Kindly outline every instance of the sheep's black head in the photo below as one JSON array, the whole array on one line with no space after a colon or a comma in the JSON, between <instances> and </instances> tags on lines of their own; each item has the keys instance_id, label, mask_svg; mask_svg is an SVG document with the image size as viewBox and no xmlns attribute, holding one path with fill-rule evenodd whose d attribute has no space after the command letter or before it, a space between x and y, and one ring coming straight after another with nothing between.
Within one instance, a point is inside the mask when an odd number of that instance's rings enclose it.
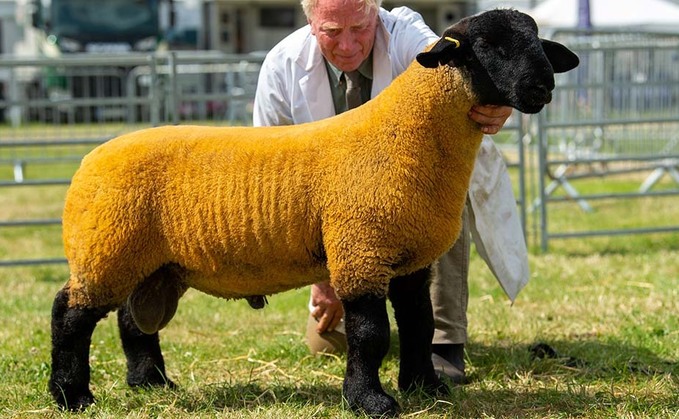
<instances>
[{"instance_id":1,"label":"sheep's black head","mask_svg":"<svg viewBox=\"0 0 679 419\"><path fill-rule=\"evenodd\" d=\"M471 76L472 84L481 104L490 104L511 106L525 113L538 113L551 99L551 93L554 88L554 73L566 72L576 67L579 63L578 57L567 48L559 43L539 38L537 25L531 17L515 10L503 10L497 9L464 19L447 29L441 38L429 51L417 55L418 62L425 67L433 68L440 64L466 68Z\"/></svg>"}]
</instances>

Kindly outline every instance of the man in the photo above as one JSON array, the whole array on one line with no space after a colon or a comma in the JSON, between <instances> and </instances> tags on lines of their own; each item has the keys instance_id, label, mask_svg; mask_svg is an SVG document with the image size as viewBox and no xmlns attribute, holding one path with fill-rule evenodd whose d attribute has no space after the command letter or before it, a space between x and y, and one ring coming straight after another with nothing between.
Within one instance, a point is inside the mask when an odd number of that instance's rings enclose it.
<instances>
[{"instance_id":1,"label":"man","mask_svg":"<svg viewBox=\"0 0 679 419\"><path fill-rule=\"evenodd\" d=\"M254 106L254 124L258 126L299 124L318 120L344 112L348 107L345 91L348 84L359 84L362 103L374 97L411 64L417 54L439 38L427 26L420 15L404 6L389 12L380 8L381 0L301 0L309 24L288 36L268 53L260 72ZM453 248L434 266L431 292L436 328L433 343L432 361L437 372L457 383L465 383L464 360L464 346L467 336L467 274L469 262L470 230L474 233L476 225L488 225L488 221L471 225L468 219L475 215L468 204L463 221L463 231ZM310 311L307 328L307 341L312 352L337 352L345 349L346 341L343 332L343 307L328 282L311 286ZM485 166L475 166L475 172L499 174L489 181L490 185L499 186L505 201L500 208L505 214L513 214L509 221L510 228L500 236L514 241L516 234L523 243L515 202L504 164L490 141L485 141L478 160L486 159ZM511 114L511 107L473 106L468 115L487 134L496 134ZM512 299L527 280L527 265L524 246L510 265L518 260L518 275L511 275L517 271L502 260L498 266L488 264L499 279L503 275L511 277L502 284ZM477 241L477 246L485 260L499 255L491 238L490 255L486 255L485 241ZM491 204L488 209L481 209L482 222L495 207ZM502 230L505 226L501 225L490 228Z\"/></svg>"}]
</instances>

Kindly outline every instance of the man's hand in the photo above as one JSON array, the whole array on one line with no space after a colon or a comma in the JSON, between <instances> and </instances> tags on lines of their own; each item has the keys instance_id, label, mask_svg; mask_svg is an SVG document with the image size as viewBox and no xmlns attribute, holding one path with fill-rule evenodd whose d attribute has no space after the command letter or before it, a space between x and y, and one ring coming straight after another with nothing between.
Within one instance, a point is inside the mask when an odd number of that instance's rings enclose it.
<instances>
[{"instance_id":1,"label":"man's hand","mask_svg":"<svg viewBox=\"0 0 679 419\"><path fill-rule=\"evenodd\" d=\"M506 121L512 113L512 108L507 106L481 105L474 105L468 114L469 118L481 125L481 131L485 134L492 135L497 133L502 128Z\"/></svg>"},{"instance_id":2,"label":"man's hand","mask_svg":"<svg viewBox=\"0 0 679 419\"><path fill-rule=\"evenodd\" d=\"M311 314L319 322L316 330L319 334L328 331L333 331L343 318L344 312L341 301L337 297L333 289L328 282L311 285L311 303L315 308Z\"/></svg>"}]
</instances>

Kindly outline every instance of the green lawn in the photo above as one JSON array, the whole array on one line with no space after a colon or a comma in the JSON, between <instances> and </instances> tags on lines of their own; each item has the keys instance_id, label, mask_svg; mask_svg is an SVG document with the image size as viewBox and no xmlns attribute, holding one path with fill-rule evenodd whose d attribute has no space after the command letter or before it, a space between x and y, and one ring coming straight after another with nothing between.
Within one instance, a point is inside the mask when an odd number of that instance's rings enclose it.
<instances>
[{"instance_id":1,"label":"green lawn","mask_svg":"<svg viewBox=\"0 0 679 419\"><path fill-rule=\"evenodd\" d=\"M481 260L474 255L471 271L470 338L466 353L471 384L453 389L451 396L438 401L421 395L397 395L407 417L613 417L676 417L679 404L679 292L677 288L676 249L584 255L554 254L531 256L532 278L513 306L509 304ZM178 389L130 390L125 383L125 365L117 334L114 315L101 322L94 335L91 349L92 387L99 402L85 413L91 417L248 417L352 417L342 406L341 387L345 359L341 357L310 357L302 340L308 291L296 290L271 297L269 306L257 312L242 301L225 301L190 291L182 300L176 318L161 334L169 376L180 385ZM45 389L49 373L49 324L51 299L67 277L65 265L0 270L0 317L4 326L0 329L0 417L69 417L74 415L58 411ZM394 395L398 370L397 351L392 349L382 366L384 386ZM535 358L528 348L539 342L548 344L560 354L558 358ZM392 331L393 347L398 344Z\"/></svg>"}]
</instances>

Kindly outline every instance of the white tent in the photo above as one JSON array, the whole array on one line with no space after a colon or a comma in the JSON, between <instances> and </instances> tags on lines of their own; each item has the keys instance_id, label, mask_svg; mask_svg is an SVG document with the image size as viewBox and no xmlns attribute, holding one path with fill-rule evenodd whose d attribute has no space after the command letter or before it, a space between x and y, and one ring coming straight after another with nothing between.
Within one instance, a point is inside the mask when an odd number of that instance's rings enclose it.
<instances>
[{"instance_id":1,"label":"white tent","mask_svg":"<svg viewBox=\"0 0 679 419\"><path fill-rule=\"evenodd\" d=\"M627 27L633 26L651 29L655 27L679 32L679 5L663 0L590 0L590 19L594 29ZM527 13L532 16L541 27L562 28L573 28L577 26L578 20L578 8L579 0L545 0Z\"/></svg>"}]
</instances>

